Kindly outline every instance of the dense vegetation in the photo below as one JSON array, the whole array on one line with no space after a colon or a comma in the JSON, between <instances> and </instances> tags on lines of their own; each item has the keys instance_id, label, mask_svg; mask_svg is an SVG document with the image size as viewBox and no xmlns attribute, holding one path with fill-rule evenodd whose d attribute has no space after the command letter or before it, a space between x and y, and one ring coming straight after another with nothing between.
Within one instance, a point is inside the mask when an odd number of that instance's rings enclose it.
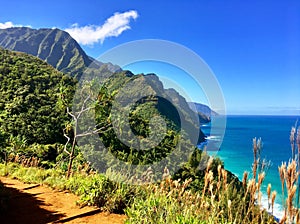
<instances>
[{"instance_id":1,"label":"dense vegetation","mask_svg":"<svg viewBox=\"0 0 300 224\"><path fill-rule=\"evenodd\" d=\"M75 80L57 71L45 62L35 57L26 54L13 52L6 50L0 49L0 112L0 120L1 156L7 161L9 154L22 154L27 157L34 156L40 157L47 161L55 161L57 155L62 146L65 142L65 138L63 135L63 130L69 119L65 111L67 107L60 102L60 99L64 94L66 103L71 101L71 93L74 93Z\"/></svg>"},{"instance_id":2,"label":"dense vegetation","mask_svg":"<svg viewBox=\"0 0 300 224\"><path fill-rule=\"evenodd\" d=\"M64 143L65 141L62 132L64 125L67 120L67 116L65 112L65 108L59 104L60 91L72 91L75 81L67 76L55 70L46 63L36 58L25 54L17 53L12 53L6 50L0 50L0 80L1 84L0 89L0 130L3 135L21 136L21 138L25 138L28 144L38 143L43 144Z\"/></svg>"},{"instance_id":3,"label":"dense vegetation","mask_svg":"<svg viewBox=\"0 0 300 224\"><path fill-rule=\"evenodd\" d=\"M172 100L163 88L161 83L155 75L134 75L128 71L124 71L115 74L108 79L101 88L98 98L99 100L95 106L97 123L104 127L99 134L101 140L109 151L117 158L122 161L135 165L151 165L155 170L153 163L161 160L174 151L179 144L181 149L173 153L178 162L187 161L189 156L195 149L189 138L192 136L195 144L204 140L204 135L194 124L192 117L189 113L194 113L189 110L187 105L183 98L178 95ZM106 167L95 156L89 160L93 161L100 169L113 168L116 164L111 164L110 161L106 161ZM157 146L155 138L151 140L151 134L155 133L165 135ZM136 94L146 87L145 97L140 98ZM155 130L151 129L150 123L152 118L158 119L156 121ZM140 99L133 104L127 104L126 99ZM165 166L175 167L174 161L166 161ZM166 130L160 124L159 116L166 122ZM129 113L129 121L130 129L127 125L126 118ZM128 140L127 145L119 139ZM146 145L146 149L140 150L143 144ZM128 83L130 83L130 89L125 88ZM185 127L181 127L182 122L186 123ZM156 170L158 173L163 171ZM103 167L99 167L100 163ZM103 155L101 159L103 162Z\"/></svg>"}]
</instances>

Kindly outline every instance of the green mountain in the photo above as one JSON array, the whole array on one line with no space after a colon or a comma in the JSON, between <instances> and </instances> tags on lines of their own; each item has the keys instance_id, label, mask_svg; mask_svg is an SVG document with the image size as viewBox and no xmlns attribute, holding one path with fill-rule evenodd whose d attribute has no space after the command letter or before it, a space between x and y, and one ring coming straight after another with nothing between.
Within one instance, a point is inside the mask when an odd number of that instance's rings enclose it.
<instances>
[{"instance_id":1,"label":"green mountain","mask_svg":"<svg viewBox=\"0 0 300 224\"><path fill-rule=\"evenodd\" d=\"M16 28L0 29L0 47L10 50L23 52L37 57L45 61L61 72L76 77L80 76L84 70L86 68L94 61L93 65L96 69L100 67L102 63L96 61L85 53L80 46L67 32L57 29L33 29L26 27L14 27Z\"/></svg>"},{"instance_id":2,"label":"green mountain","mask_svg":"<svg viewBox=\"0 0 300 224\"><path fill-rule=\"evenodd\" d=\"M194 147L188 143L190 138L196 144L204 141L204 135L195 121L197 114L190 109L185 99L173 89L164 89L163 85L155 74L141 75L135 75L128 71L123 71L118 67L109 63L105 64L94 60L88 56L68 33L57 29L34 29L22 27L0 30L0 45L7 49L24 52L38 57L44 61L25 54L1 50L3 59L0 63L1 84L0 95L0 131L7 135L24 137L30 143L51 144L57 142L66 142L62 130L71 119L65 112L65 106L59 104L59 94L66 89L70 99L72 90L75 86L74 80L66 76L47 65L48 63L61 72L80 78L83 71L89 74L101 73L103 77L98 77L103 80L107 74L111 77L105 81L105 87L95 87L99 92L96 119L99 125L105 127L99 135L104 143L114 151L118 158L138 164L146 164L163 157L175 148L180 135L185 134L184 148ZM167 122L167 135L151 154L146 156L143 151L131 151L141 142L133 142L135 135L151 148L151 142L147 140L152 137L151 120L160 116L164 117ZM119 141L115 131L112 127L112 107L115 103L117 94L121 103L130 98L137 98L133 106L119 105L118 115L129 115L130 129L120 128L124 138L132 140L133 147L128 147ZM127 119L117 118L119 128ZM91 83L97 83L92 75L87 81ZM155 128L161 128L161 134L165 133L163 125ZM126 88L128 83L131 88ZM142 98L138 95L142 93ZM181 129L184 133L179 133ZM85 70L88 67L92 69Z\"/></svg>"},{"instance_id":3,"label":"green mountain","mask_svg":"<svg viewBox=\"0 0 300 224\"><path fill-rule=\"evenodd\" d=\"M197 117L193 111L189 109L188 105L183 97L173 90L165 90L161 82L155 74L141 75L134 75L130 71L110 72L109 65L105 64L99 69L103 74L110 73L110 75L100 87L98 80L88 81L87 86L96 89L95 93L96 101L91 102L91 106L96 104L95 110L81 116L95 117L96 125L102 129L98 136L104 144L118 159L135 164L150 164L164 158L180 144L180 150L176 155L179 161L187 161L189 154L194 148L194 144L204 141L204 136L195 123ZM75 79L58 71L44 61L28 54L0 49L0 145L5 148L7 143L10 148L19 145L46 144L65 143L64 128L70 124L71 118L66 112L66 105L71 105L76 83ZM100 157L94 156L98 149L95 149L90 158L96 165L101 163L93 160ZM72 111L76 113L75 106L82 108L82 104L75 104ZM73 133L71 128L67 134L72 138ZM128 140L130 145L126 144L119 138ZM86 97L80 94L81 103ZM83 137L77 141L86 141ZM28 151L28 147L23 150ZM139 149L142 145L146 146Z\"/></svg>"}]
</instances>

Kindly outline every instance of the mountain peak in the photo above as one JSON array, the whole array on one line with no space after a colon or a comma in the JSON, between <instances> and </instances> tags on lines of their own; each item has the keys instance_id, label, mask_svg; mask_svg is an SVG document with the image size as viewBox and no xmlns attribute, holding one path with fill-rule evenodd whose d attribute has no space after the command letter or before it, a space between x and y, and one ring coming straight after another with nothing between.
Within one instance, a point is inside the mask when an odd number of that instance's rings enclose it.
<instances>
[{"instance_id":1,"label":"mountain peak","mask_svg":"<svg viewBox=\"0 0 300 224\"><path fill-rule=\"evenodd\" d=\"M36 56L45 61L51 65L58 70L76 77L80 76L84 69L90 65L94 60L85 53L77 42L66 32L62 30L56 28L50 29L48 28L34 29L27 27L13 27L15 28L0 29L0 46L6 49L27 53Z\"/></svg>"}]
</instances>

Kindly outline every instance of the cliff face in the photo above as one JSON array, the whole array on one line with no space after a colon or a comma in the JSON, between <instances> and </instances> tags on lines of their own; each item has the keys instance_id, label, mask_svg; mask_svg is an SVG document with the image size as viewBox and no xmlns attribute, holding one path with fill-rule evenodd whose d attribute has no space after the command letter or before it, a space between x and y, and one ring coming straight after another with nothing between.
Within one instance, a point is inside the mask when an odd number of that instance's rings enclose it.
<instances>
[{"instance_id":1,"label":"cliff face","mask_svg":"<svg viewBox=\"0 0 300 224\"><path fill-rule=\"evenodd\" d=\"M17 28L0 29L0 46L6 49L23 52L31 55L36 56L45 61L52 66L63 73L68 74L75 77L80 76L84 69L90 65L94 60L85 53L80 46L67 32L57 29L33 29L25 27L15 27ZM101 62L97 62L95 65L101 66Z\"/></svg>"},{"instance_id":2,"label":"cliff face","mask_svg":"<svg viewBox=\"0 0 300 224\"><path fill-rule=\"evenodd\" d=\"M214 111L208 106L200 103L192 102L188 102L189 107L196 112L197 112L199 117L200 123L207 123L211 121L211 117L213 116L217 116L218 114L218 113Z\"/></svg>"}]
</instances>

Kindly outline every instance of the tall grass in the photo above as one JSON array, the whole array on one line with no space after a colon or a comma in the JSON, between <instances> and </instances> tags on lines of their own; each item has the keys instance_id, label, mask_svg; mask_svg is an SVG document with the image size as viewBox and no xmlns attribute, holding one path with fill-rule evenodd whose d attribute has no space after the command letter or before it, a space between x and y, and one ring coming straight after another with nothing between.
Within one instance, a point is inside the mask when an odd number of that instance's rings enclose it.
<instances>
[{"instance_id":1,"label":"tall grass","mask_svg":"<svg viewBox=\"0 0 300 224\"><path fill-rule=\"evenodd\" d=\"M256 223L275 223L274 217L269 215L265 210L261 209L257 206L257 195L264 177L262 173L256 183L255 179L247 180L247 172L244 176L245 183L243 189L239 191L233 184L227 182L227 171L219 166L217 176L207 167L204 179L204 186L202 190L197 192L187 189L192 179L181 181L173 180L169 177L164 180L158 185L152 185L144 186L144 189L147 193L145 198L136 198L131 205L125 211L128 217L127 223L135 224L136 223ZM273 205L275 199L273 199Z\"/></svg>"},{"instance_id":2,"label":"tall grass","mask_svg":"<svg viewBox=\"0 0 300 224\"><path fill-rule=\"evenodd\" d=\"M287 165L284 161L281 166L278 167L279 172L282 190L282 197L283 199L282 204L284 208L284 215L280 223L300 223L299 191L300 183L299 177L300 171L300 127L297 128L297 121L294 128L293 126L291 129L290 135L291 151L292 156ZM285 192L288 193L285 198Z\"/></svg>"}]
</instances>

